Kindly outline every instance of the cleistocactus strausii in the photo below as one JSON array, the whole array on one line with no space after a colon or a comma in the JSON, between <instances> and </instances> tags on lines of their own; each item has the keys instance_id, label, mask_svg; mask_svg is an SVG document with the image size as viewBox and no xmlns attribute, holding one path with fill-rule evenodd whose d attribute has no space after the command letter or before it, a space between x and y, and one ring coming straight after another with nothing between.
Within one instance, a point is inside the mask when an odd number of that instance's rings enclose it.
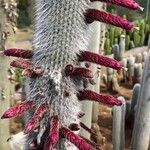
<instances>
[{"instance_id":1,"label":"cleistocactus strausii","mask_svg":"<svg viewBox=\"0 0 150 150\"><path fill-rule=\"evenodd\" d=\"M88 25L94 21L99 21L111 24L129 30L133 29L134 25L121 17L115 16L109 13L90 8L92 2L97 1L95 0L73 0L35 0L35 30L33 40L33 52L20 49L9 49L4 51L4 54L8 56L14 56L24 58L16 60L11 63L11 66L23 69L23 73L27 78L26 100L20 104L9 109L3 114L2 119L16 116L31 110L35 113L34 114L26 125L25 132L27 135L27 140L24 149L28 150L34 148L42 150L53 149L58 149L62 150L69 149L73 150L76 147L81 150L89 150L96 149L88 141L73 132L79 130L81 124L79 118L85 114L80 111L80 101L87 100L101 102L105 104L121 106L122 102L111 96L98 94L90 90L85 89L82 84L86 79L90 79L93 77L92 73L88 68L80 67L80 62L85 62L83 61L94 63L115 69L121 69L122 65L115 60L87 51L85 51L87 46L89 29ZM129 5L136 4L134 1L122 1L116 5L125 6L125 2ZM129 8L135 9L134 6ZM74 147L71 143L75 145ZM120 4L124 3L124 5ZM23 60L28 59L30 60Z\"/></svg>"}]
</instances>

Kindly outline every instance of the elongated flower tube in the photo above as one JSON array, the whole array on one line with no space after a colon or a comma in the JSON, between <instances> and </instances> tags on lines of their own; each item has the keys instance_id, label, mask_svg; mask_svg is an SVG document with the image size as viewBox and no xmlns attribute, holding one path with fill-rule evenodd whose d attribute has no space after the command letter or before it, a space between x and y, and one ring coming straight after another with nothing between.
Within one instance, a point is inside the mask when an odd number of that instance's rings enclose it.
<instances>
[{"instance_id":1,"label":"elongated flower tube","mask_svg":"<svg viewBox=\"0 0 150 150\"><path fill-rule=\"evenodd\" d=\"M14 117L20 115L25 112L29 110L30 109L34 108L34 106L32 102L30 101L25 101L20 104L16 106L10 108L6 111L5 112L2 116L1 119L5 119Z\"/></svg>"},{"instance_id":2,"label":"elongated flower tube","mask_svg":"<svg viewBox=\"0 0 150 150\"><path fill-rule=\"evenodd\" d=\"M126 20L127 19L124 19L118 16L116 16L106 12L94 9L88 9L85 15L87 23L91 23L95 21L98 21L113 25L119 27L124 28L122 29L130 30L134 28L134 25Z\"/></svg>"},{"instance_id":3,"label":"elongated flower tube","mask_svg":"<svg viewBox=\"0 0 150 150\"><path fill-rule=\"evenodd\" d=\"M10 64L12 67L16 67L22 69L32 69L33 67L33 66L32 62L26 60L20 59L16 60L15 60L10 63Z\"/></svg>"},{"instance_id":4,"label":"elongated flower tube","mask_svg":"<svg viewBox=\"0 0 150 150\"><path fill-rule=\"evenodd\" d=\"M29 58L29 59L33 56L33 52L28 50L13 48L9 49L8 49L4 51L4 55L9 56L19 57L24 58Z\"/></svg>"},{"instance_id":5,"label":"elongated flower tube","mask_svg":"<svg viewBox=\"0 0 150 150\"><path fill-rule=\"evenodd\" d=\"M90 145L83 139L79 136L77 135L69 129L68 129L64 127L62 127L61 130L61 134L72 143L77 146L80 150L92 150L93 149L91 145Z\"/></svg>"},{"instance_id":6,"label":"elongated flower tube","mask_svg":"<svg viewBox=\"0 0 150 150\"><path fill-rule=\"evenodd\" d=\"M122 102L112 96L105 95L99 94L93 91L89 90L82 90L84 91L79 91L79 95L78 96L79 100L83 101L84 100L89 100L104 103L102 104L113 105L111 106L115 105L119 106L122 105Z\"/></svg>"},{"instance_id":7,"label":"elongated flower tube","mask_svg":"<svg viewBox=\"0 0 150 150\"><path fill-rule=\"evenodd\" d=\"M87 61L93 63L94 63L108 67L118 70L122 68L123 66L123 65L119 63L119 62L112 58L111 58L101 55L91 52L87 51L84 51L83 53L82 51L79 57L79 61Z\"/></svg>"},{"instance_id":8,"label":"elongated flower tube","mask_svg":"<svg viewBox=\"0 0 150 150\"><path fill-rule=\"evenodd\" d=\"M81 67L83 68L79 67L73 67L73 65L68 65L65 67L65 71L66 75L74 76L78 76L88 78L93 78L93 76L92 71L86 68Z\"/></svg>"},{"instance_id":9,"label":"elongated flower tube","mask_svg":"<svg viewBox=\"0 0 150 150\"><path fill-rule=\"evenodd\" d=\"M59 140L59 136L60 122L58 116L52 116L50 125L51 127L49 137L49 144L50 142L49 148L51 149L55 149Z\"/></svg>"},{"instance_id":10,"label":"elongated flower tube","mask_svg":"<svg viewBox=\"0 0 150 150\"><path fill-rule=\"evenodd\" d=\"M43 117L46 112L47 112L48 108L47 104L43 104L40 106L39 107L36 111L33 117L32 118L27 124L25 128L24 133L26 134L33 131L34 130L36 126L40 121Z\"/></svg>"},{"instance_id":11,"label":"elongated flower tube","mask_svg":"<svg viewBox=\"0 0 150 150\"><path fill-rule=\"evenodd\" d=\"M108 3L120 6L134 10L143 10L143 9L138 3L133 0L90 0L91 2L98 1L106 3Z\"/></svg>"}]
</instances>

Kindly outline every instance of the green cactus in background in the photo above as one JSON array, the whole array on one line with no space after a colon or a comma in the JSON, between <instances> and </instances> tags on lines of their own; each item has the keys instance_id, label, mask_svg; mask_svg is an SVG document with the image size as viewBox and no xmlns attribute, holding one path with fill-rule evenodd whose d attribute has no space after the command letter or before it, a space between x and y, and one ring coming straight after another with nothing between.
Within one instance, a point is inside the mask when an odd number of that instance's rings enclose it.
<instances>
[{"instance_id":1,"label":"green cactus in background","mask_svg":"<svg viewBox=\"0 0 150 150\"><path fill-rule=\"evenodd\" d=\"M143 32L140 37L140 46L143 46L144 44L145 36L144 32Z\"/></svg>"},{"instance_id":2,"label":"green cactus in background","mask_svg":"<svg viewBox=\"0 0 150 150\"><path fill-rule=\"evenodd\" d=\"M120 37L122 34L126 36L125 38L127 39L125 39L126 45L126 50L128 50L132 48L140 46L147 45L148 38L150 33L150 21L146 21L142 19L143 20L138 20L134 22L135 26L139 27L139 31L136 30L132 31L126 31L116 27L108 26L107 31L105 36L110 39L110 47L111 47L115 44L119 44L120 38ZM111 48L110 48L107 54L111 54ZM126 16L123 17L126 18ZM107 43L109 41L105 42ZM107 45L109 44L107 44L105 44Z\"/></svg>"},{"instance_id":3,"label":"green cactus in background","mask_svg":"<svg viewBox=\"0 0 150 150\"><path fill-rule=\"evenodd\" d=\"M144 33L145 29L145 24L144 20L142 20L139 27L139 34L142 35Z\"/></svg>"},{"instance_id":4,"label":"green cactus in background","mask_svg":"<svg viewBox=\"0 0 150 150\"><path fill-rule=\"evenodd\" d=\"M133 40L136 48L138 45L139 47L140 39L139 31L134 31L133 34Z\"/></svg>"},{"instance_id":5,"label":"green cactus in background","mask_svg":"<svg viewBox=\"0 0 150 150\"><path fill-rule=\"evenodd\" d=\"M130 41L129 45L129 49L131 49L135 47L135 45L133 41Z\"/></svg>"},{"instance_id":6,"label":"green cactus in background","mask_svg":"<svg viewBox=\"0 0 150 150\"><path fill-rule=\"evenodd\" d=\"M130 40L130 36L128 35L127 34L125 38L126 50L130 49L129 48Z\"/></svg>"},{"instance_id":7,"label":"green cactus in background","mask_svg":"<svg viewBox=\"0 0 150 150\"><path fill-rule=\"evenodd\" d=\"M119 42L118 38L114 38L114 45L119 43Z\"/></svg>"},{"instance_id":8,"label":"green cactus in background","mask_svg":"<svg viewBox=\"0 0 150 150\"><path fill-rule=\"evenodd\" d=\"M104 46L105 52L106 55L111 54L111 52L110 39L108 38L106 38Z\"/></svg>"},{"instance_id":9,"label":"green cactus in background","mask_svg":"<svg viewBox=\"0 0 150 150\"><path fill-rule=\"evenodd\" d=\"M120 38L120 34L121 36L122 29L115 27L115 29L114 34L115 38Z\"/></svg>"},{"instance_id":10,"label":"green cactus in background","mask_svg":"<svg viewBox=\"0 0 150 150\"><path fill-rule=\"evenodd\" d=\"M111 26L109 34L110 42L111 47L114 43L114 37L115 29L116 28L112 27Z\"/></svg>"}]
</instances>

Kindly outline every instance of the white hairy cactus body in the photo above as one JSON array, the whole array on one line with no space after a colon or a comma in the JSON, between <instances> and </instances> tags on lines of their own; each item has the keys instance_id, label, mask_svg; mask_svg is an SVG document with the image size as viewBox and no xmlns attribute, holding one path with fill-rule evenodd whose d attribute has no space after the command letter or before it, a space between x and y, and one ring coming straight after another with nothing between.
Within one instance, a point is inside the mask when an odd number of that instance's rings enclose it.
<instances>
[{"instance_id":1,"label":"white hairy cactus body","mask_svg":"<svg viewBox=\"0 0 150 150\"><path fill-rule=\"evenodd\" d=\"M87 82L90 82L93 75L86 65L86 67L80 67L80 62L88 62L106 66L117 70L123 67L119 62L110 58L87 51L88 41L90 33L88 24L92 23L94 21L100 21L114 25L129 30L134 28L134 25L126 20L108 13L94 9L90 9L90 3L97 0L71 0L35 0L35 30L33 40L33 52L20 49L9 49L4 51L4 55L19 57L26 59L30 59L30 61L18 59L12 62L11 66L23 69L23 75L27 76L28 78L26 82L26 101L18 105L8 109L1 118L10 118L25 112L31 108L35 109L33 117L30 116L24 132L27 134L27 139L24 150L36 149L43 150L53 150L57 149L64 150L74 149L87 150L100 149L100 147L94 143L74 133L73 131L78 131L80 126L92 133L91 129L80 123L79 118L85 114L80 109L80 101L87 100L95 101L110 105L122 105L122 102L113 97L96 93L93 91L86 89ZM77 148L73 147L72 142Z\"/></svg>"},{"instance_id":2,"label":"white hairy cactus body","mask_svg":"<svg viewBox=\"0 0 150 150\"><path fill-rule=\"evenodd\" d=\"M72 123L79 123L78 114L80 110L80 106L78 100L76 96L76 87L73 82L72 78L64 76L64 69L66 65L71 64L77 65L77 54L79 54L79 51L86 49L87 44L87 40L85 39L87 31L87 26L84 20L84 13L87 6L87 0L73 0L75 1L67 0L58 0L54 1L48 0L36 0L35 6L36 14L35 18L36 20L35 28L35 32L33 40L33 44L34 54L32 58L32 62L37 66L41 66L44 70L44 74L40 77L35 79L30 79L29 84L30 86L27 92L27 99L34 101L37 105L41 105L43 103L48 103L50 107L47 116L41 122L41 124L47 124L50 117L55 114L59 116L62 125L68 127ZM38 93L43 91L44 97L43 99ZM65 91L69 92L69 96L67 97L64 95Z\"/></svg>"}]
</instances>

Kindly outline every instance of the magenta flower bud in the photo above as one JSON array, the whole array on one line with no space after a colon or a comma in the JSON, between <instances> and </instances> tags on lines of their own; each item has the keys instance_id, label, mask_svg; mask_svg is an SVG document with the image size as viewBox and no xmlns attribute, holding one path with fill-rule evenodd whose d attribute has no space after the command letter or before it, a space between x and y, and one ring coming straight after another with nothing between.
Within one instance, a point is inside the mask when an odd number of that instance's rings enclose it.
<instances>
[{"instance_id":1,"label":"magenta flower bud","mask_svg":"<svg viewBox=\"0 0 150 150\"><path fill-rule=\"evenodd\" d=\"M33 68L33 64L29 61L21 59L16 60L12 61L10 65L13 67L16 67L22 69L32 69Z\"/></svg>"},{"instance_id":2,"label":"magenta flower bud","mask_svg":"<svg viewBox=\"0 0 150 150\"><path fill-rule=\"evenodd\" d=\"M79 61L86 61L94 63L108 67L118 70L122 68L124 66L117 61L115 59L111 58L101 55L91 52L88 51L84 51L83 53L82 51L79 57Z\"/></svg>"},{"instance_id":3,"label":"magenta flower bud","mask_svg":"<svg viewBox=\"0 0 150 150\"><path fill-rule=\"evenodd\" d=\"M12 49L8 49L4 51L4 54L7 56L11 56L25 58L29 58L29 59L33 56L33 52L28 50L19 49L15 48L10 48Z\"/></svg>"},{"instance_id":4,"label":"magenta flower bud","mask_svg":"<svg viewBox=\"0 0 150 150\"><path fill-rule=\"evenodd\" d=\"M119 27L124 28L122 29L130 30L134 28L134 25L126 20L127 19L124 19L118 16L116 16L106 12L94 9L88 9L85 15L85 16L87 23L91 23L95 21L98 21L113 25Z\"/></svg>"},{"instance_id":5,"label":"magenta flower bud","mask_svg":"<svg viewBox=\"0 0 150 150\"><path fill-rule=\"evenodd\" d=\"M31 120L31 121L28 122L25 128L24 133L26 134L33 131L36 127L36 126L40 121L43 117L46 112L47 112L48 108L49 107L45 104L41 104L43 105L40 105L38 109L36 111L34 115Z\"/></svg>"},{"instance_id":6,"label":"magenta flower bud","mask_svg":"<svg viewBox=\"0 0 150 150\"><path fill-rule=\"evenodd\" d=\"M91 145L86 142L86 141L76 134L69 129L64 127L63 128L62 126L61 131L62 136L66 138L67 139L76 146L77 146L78 149L83 150L92 150L93 149Z\"/></svg>"},{"instance_id":7,"label":"magenta flower bud","mask_svg":"<svg viewBox=\"0 0 150 150\"><path fill-rule=\"evenodd\" d=\"M73 65L67 65L65 68L65 72L67 76L69 75L74 76L78 76L88 78L93 78L93 76L92 71L86 68L76 67L71 66Z\"/></svg>"},{"instance_id":8,"label":"magenta flower bud","mask_svg":"<svg viewBox=\"0 0 150 150\"><path fill-rule=\"evenodd\" d=\"M112 96L105 95L99 94L93 91L89 90L82 90L84 91L79 91L78 99L82 101L85 100L87 100L99 102L105 104L114 106L113 105L121 106L122 104L123 103L116 98Z\"/></svg>"},{"instance_id":9,"label":"magenta flower bud","mask_svg":"<svg viewBox=\"0 0 150 150\"><path fill-rule=\"evenodd\" d=\"M112 4L120 6L134 10L140 10L138 9L142 10L141 9L140 5L133 0L90 0L91 2L98 1Z\"/></svg>"},{"instance_id":10,"label":"magenta flower bud","mask_svg":"<svg viewBox=\"0 0 150 150\"><path fill-rule=\"evenodd\" d=\"M82 118L85 114L84 112L80 111L78 114L78 118Z\"/></svg>"},{"instance_id":11,"label":"magenta flower bud","mask_svg":"<svg viewBox=\"0 0 150 150\"><path fill-rule=\"evenodd\" d=\"M71 123L73 124L70 124L69 129L73 131L77 131L80 130L80 125L75 123Z\"/></svg>"},{"instance_id":12,"label":"magenta flower bud","mask_svg":"<svg viewBox=\"0 0 150 150\"><path fill-rule=\"evenodd\" d=\"M10 108L6 111L5 112L2 116L1 119L11 118L16 116L20 115L25 112L32 108L34 108L34 106L32 102L30 101L25 101L16 106Z\"/></svg>"}]
</instances>

